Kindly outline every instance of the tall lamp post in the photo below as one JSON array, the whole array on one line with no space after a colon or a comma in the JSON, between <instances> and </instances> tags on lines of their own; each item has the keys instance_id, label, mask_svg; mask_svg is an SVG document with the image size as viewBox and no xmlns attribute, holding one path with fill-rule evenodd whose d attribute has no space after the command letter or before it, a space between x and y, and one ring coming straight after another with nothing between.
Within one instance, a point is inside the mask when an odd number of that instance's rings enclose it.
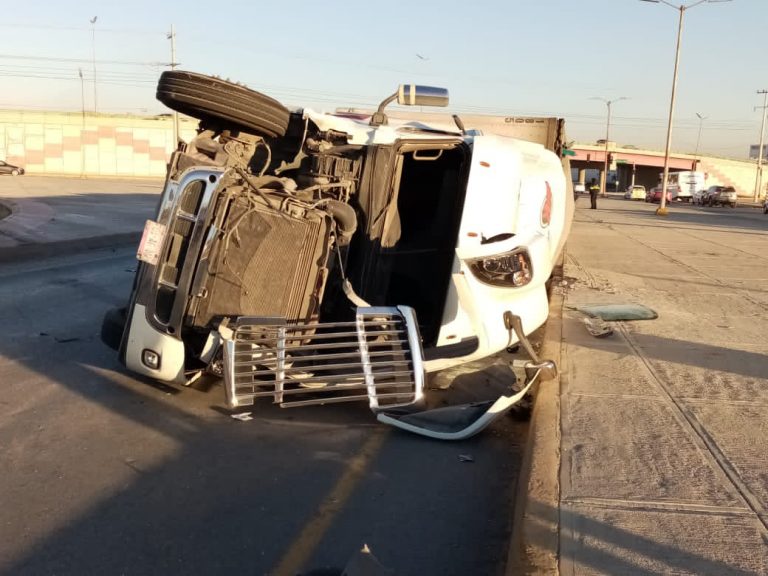
<instances>
[{"instance_id":1,"label":"tall lamp post","mask_svg":"<svg viewBox=\"0 0 768 576\"><path fill-rule=\"evenodd\" d=\"M662 193L660 206L656 213L662 216L666 216L668 212L666 206L666 201L668 186L669 161L674 110L680 53L682 31L683 27L683 19L685 11L698 5L704 3L711 3L728 2L731 0L699 0L691 4L687 5L682 4L677 6L665 0L639 0L644 2L661 3L665 4L679 11L679 20L676 49L671 98L670 102L665 152L664 169L662 179Z\"/></svg>"},{"instance_id":2,"label":"tall lamp post","mask_svg":"<svg viewBox=\"0 0 768 576\"><path fill-rule=\"evenodd\" d=\"M85 108L84 85L84 79L83 75L82 68L78 68L78 72L80 80L81 86L81 101L82 121L82 125L85 129Z\"/></svg>"},{"instance_id":3,"label":"tall lamp post","mask_svg":"<svg viewBox=\"0 0 768 576\"><path fill-rule=\"evenodd\" d=\"M608 160L609 154L608 155L611 114L611 105L615 102L628 99L625 97L621 97L611 100L600 97L593 97L592 99L602 100L607 106L607 116L606 131L604 157L604 168L600 184L602 196L605 196L607 192L607 179L609 164Z\"/></svg>"},{"instance_id":4,"label":"tall lamp post","mask_svg":"<svg viewBox=\"0 0 768 576\"><path fill-rule=\"evenodd\" d=\"M167 34L167 39L170 40L171 50L171 59L170 66L171 70L174 70L178 64L176 61L176 35L174 26L172 23L170 33ZM174 151L179 147L179 116L178 112L174 110L173 113L173 135Z\"/></svg>"},{"instance_id":5,"label":"tall lamp post","mask_svg":"<svg viewBox=\"0 0 768 576\"><path fill-rule=\"evenodd\" d=\"M97 112L97 91L96 68L96 62L95 39L95 24L97 20L97 15L88 21L90 21L92 29L92 57L93 79L94 112Z\"/></svg>"},{"instance_id":6,"label":"tall lamp post","mask_svg":"<svg viewBox=\"0 0 768 576\"><path fill-rule=\"evenodd\" d=\"M762 187L762 169L763 151L765 128L766 113L768 112L768 90L760 90L756 93L764 95L764 102L762 107L757 107L762 109L762 115L760 138L757 163L755 188L753 201L757 201Z\"/></svg>"},{"instance_id":7,"label":"tall lamp post","mask_svg":"<svg viewBox=\"0 0 768 576\"><path fill-rule=\"evenodd\" d=\"M700 113L696 112L696 116L698 117L699 121L699 126L696 144L695 153L694 155L698 162L698 154L701 135L702 131L703 121L707 119L707 117L701 115Z\"/></svg>"}]
</instances>

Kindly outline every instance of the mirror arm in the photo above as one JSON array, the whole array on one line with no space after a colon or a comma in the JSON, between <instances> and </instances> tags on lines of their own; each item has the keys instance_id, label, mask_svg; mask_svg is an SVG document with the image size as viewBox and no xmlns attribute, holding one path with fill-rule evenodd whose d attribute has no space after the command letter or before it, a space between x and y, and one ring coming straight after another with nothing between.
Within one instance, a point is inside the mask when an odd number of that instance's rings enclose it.
<instances>
[{"instance_id":1,"label":"mirror arm","mask_svg":"<svg viewBox=\"0 0 768 576\"><path fill-rule=\"evenodd\" d=\"M381 102L376 112L372 116L369 124L373 126L387 125L387 118L384 112L384 108L392 102L398 98L399 91L391 95Z\"/></svg>"}]
</instances>

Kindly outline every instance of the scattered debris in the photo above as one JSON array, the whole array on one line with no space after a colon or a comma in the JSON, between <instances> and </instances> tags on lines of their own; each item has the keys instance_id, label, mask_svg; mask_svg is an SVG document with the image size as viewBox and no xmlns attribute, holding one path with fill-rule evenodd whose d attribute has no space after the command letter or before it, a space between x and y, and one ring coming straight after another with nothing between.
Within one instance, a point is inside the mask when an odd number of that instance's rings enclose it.
<instances>
[{"instance_id":1,"label":"scattered debris","mask_svg":"<svg viewBox=\"0 0 768 576\"><path fill-rule=\"evenodd\" d=\"M483 430L494 421L505 414L526 396L533 385L540 380L554 377L557 373L556 367L552 361L546 360L538 364L530 363L526 366L526 381L524 387L518 392L510 396L503 395L494 401L485 401L412 412L412 407L395 410L378 412L377 417L378 421L419 435L441 440L461 440L469 438Z\"/></svg>"},{"instance_id":2,"label":"scattered debris","mask_svg":"<svg viewBox=\"0 0 768 576\"><path fill-rule=\"evenodd\" d=\"M239 413L230 414L232 418L238 420L245 422L245 421L249 421L253 419L251 414L253 414L250 412L241 412Z\"/></svg>"},{"instance_id":3,"label":"scattered debris","mask_svg":"<svg viewBox=\"0 0 768 576\"><path fill-rule=\"evenodd\" d=\"M394 572L382 566L365 543L363 548L354 555L347 564L341 576L394 576Z\"/></svg>"},{"instance_id":4,"label":"scattered debris","mask_svg":"<svg viewBox=\"0 0 768 576\"><path fill-rule=\"evenodd\" d=\"M593 337L600 338L607 337L613 334L613 328L602 319L595 316L590 316L585 314L582 319L588 331Z\"/></svg>"},{"instance_id":5,"label":"scattered debris","mask_svg":"<svg viewBox=\"0 0 768 576\"><path fill-rule=\"evenodd\" d=\"M464 462L473 463L475 461L473 456L468 454L459 454L458 458L460 462Z\"/></svg>"},{"instance_id":6,"label":"scattered debris","mask_svg":"<svg viewBox=\"0 0 768 576\"><path fill-rule=\"evenodd\" d=\"M597 317L603 320L610 321L621 321L650 320L658 318L658 314L653 310L641 304L587 304L572 307L571 309L577 310L592 317Z\"/></svg>"}]
</instances>

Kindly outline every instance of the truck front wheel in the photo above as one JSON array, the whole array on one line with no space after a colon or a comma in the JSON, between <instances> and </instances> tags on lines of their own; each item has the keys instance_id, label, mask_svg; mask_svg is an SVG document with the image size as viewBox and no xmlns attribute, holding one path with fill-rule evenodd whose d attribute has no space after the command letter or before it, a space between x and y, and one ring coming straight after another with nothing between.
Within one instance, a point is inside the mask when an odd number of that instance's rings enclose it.
<instances>
[{"instance_id":1,"label":"truck front wheel","mask_svg":"<svg viewBox=\"0 0 768 576\"><path fill-rule=\"evenodd\" d=\"M182 113L225 128L235 128L241 131L269 137L279 137L285 134L291 113L281 103L267 96L241 85L214 77L185 71L172 70L163 72L158 83L156 95L157 99L170 108Z\"/></svg>"}]
</instances>

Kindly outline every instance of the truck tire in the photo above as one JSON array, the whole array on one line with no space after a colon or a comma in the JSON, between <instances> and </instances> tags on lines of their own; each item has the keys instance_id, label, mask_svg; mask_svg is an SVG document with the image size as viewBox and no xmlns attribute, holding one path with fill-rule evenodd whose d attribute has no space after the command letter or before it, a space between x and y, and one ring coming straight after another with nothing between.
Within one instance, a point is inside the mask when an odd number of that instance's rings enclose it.
<instances>
[{"instance_id":1,"label":"truck tire","mask_svg":"<svg viewBox=\"0 0 768 576\"><path fill-rule=\"evenodd\" d=\"M101 334L101 339L104 344L115 350L119 349L123 333L127 319L127 309L124 307L120 308L114 308L107 311L102 321Z\"/></svg>"},{"instance_id":2,"label":"truck tire","mask_svg":"<svg viewBox=\"0 0 768 576\"><path fill-rule=\"evenodd\" d=\"M211 121L224 127L231 127L246 132L269 137L283 136L287 128L290 114L287 108L274 99L241 85L210 76L184 71L173 70L163 72L158 83L156 95L157 99L173 110L205 121Z\"/></svg>"}]
</instances>

